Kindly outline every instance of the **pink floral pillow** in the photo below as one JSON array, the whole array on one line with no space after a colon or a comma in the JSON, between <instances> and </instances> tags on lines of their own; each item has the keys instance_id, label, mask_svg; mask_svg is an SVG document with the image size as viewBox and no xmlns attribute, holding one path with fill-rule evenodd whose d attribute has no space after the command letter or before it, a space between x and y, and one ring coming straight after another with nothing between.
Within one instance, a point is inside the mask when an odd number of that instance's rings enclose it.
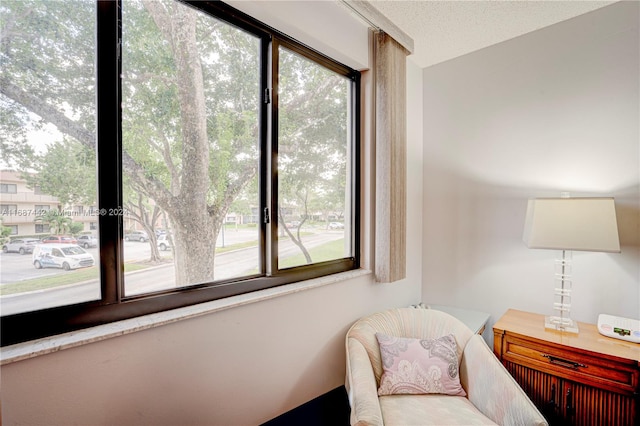
<instances>
[{"instance_id":1,"label":"pink floral pillow","mask_svg":"<svg viewBox=\"0 0 640 426\"><path fill-rule=\"evenodd\" d=\"M383 373L377 395L408 394L441 394L467 396L460 383L456 341L452 334L431 340L396 337L376 333L382 357L383 367Z\"/></svg>"}]
</instances>

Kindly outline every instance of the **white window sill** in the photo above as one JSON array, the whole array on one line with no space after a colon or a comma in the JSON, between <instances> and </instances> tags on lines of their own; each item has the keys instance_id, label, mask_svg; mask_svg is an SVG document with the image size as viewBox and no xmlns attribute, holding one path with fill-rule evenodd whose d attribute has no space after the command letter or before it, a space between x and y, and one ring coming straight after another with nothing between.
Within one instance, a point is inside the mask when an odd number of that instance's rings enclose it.
<instances>
[{"instance_id":1,"label":"white window sill","mask_svg":"<svg viewBox=\"0 0 640 426\"><path fill-rule=\"evenodd\" d=\"M47 354L140 331L194 317L205 315L219 311L299 292L371 274L371 271L361 269L285 285L231 297L186 307L134 318L35 340L4 347L0 351L0 366Z\"/></svg>"}]
</instances>

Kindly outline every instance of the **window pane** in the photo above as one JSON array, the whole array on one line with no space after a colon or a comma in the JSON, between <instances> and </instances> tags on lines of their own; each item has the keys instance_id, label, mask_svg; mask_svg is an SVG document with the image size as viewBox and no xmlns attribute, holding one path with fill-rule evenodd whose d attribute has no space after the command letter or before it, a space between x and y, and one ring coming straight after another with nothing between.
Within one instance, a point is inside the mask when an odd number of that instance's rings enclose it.
<instances>
[{"instance_id":1,"label":"window pane","mask_svg":"<svg viewBox=\"0 0 640 426\"><path fill-rule=\"evenodd\" d=\"M0 4L0 27L2 31L0 81L0 132L3 136L0 172L2 202L11 205L12 212L2 215L2 252L0 259L0 284L2 315L6 315L100 299L99 266L99 253L96 247L81 248L76 242L80 235L97 235L90 225L96 218L77 208L96 204L95 105L95 3L86 1L4 0Z\"/></svg>"},{"instance_id":2,"label":"window pane","mask_svg":"<svg viewBox=\"0 0 640 426\"><path fill-rule=\"evenodd\" d=\"M279 76L278 97L279 101L278 148L278 225L279 229L278 252L278 269L339 259L351 256L350 234L351 214L350 210L351 186L350 154L351 150L350 129L350 80L323 67L289 50L281 48L279 52Z\"/></svg>"},{"instance_id":3,"label":"window pane","mask_svg":"<svg viewBox=\"0 0 640 426\"><path fill-rule=\"evenodd\" d=\"M123 213L125 270L149 269L125 276L125 294L130 295L257 274L260 265L259 230L255 213L259 207L258 183L259 149L259 88L260 80L259 39L182 3L171 0L148 2L131 1L123 3L123 106L124 206Z\"/></svg>"}]
</instances>

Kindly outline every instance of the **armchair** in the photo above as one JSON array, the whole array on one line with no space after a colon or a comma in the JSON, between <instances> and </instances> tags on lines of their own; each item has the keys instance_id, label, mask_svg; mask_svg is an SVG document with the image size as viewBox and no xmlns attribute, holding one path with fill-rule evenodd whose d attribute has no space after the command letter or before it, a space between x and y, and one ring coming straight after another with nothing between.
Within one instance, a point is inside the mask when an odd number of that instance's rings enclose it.
<instances>
[{"instance_id":1,"label":"armchair","mask_svg":"<svg viewBox=\"0 0 640 426\"><path fill-rule=\"evenodd\" d=\"M447 313L430 309L398 308L374 314L359 320L351 327L346 336L346 378L345 383L351 408L351 425L361 426L396 425L496 425L547 425L546 421L527 396L494 355L480 335L475 335L460 321ZM383 373L383 360L375 333L405 338L436 339L452 333L456 343L459 366L459 381L467 396L454 396L439 394L397 394L378 396L378 390Z\"/></svg>"}]
</instances>

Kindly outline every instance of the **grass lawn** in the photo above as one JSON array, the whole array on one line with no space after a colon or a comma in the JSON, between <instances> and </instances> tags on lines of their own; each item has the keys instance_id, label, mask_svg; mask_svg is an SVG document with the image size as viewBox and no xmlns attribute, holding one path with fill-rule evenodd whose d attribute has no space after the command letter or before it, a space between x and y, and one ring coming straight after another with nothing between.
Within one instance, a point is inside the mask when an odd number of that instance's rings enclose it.
<instances>
[{"instance_id":1,"label":"grass lawn","mask_svg":"<svg viewBox=\"0 0 640 426\"><path fill-rule=\"evenodd\" d=\"M309 253L314 263L343 258L344 256L344 239L340 239L316 247L309 250ZM302 253L300 254L280 261L279 268L281 269L295 266L306 265L306 259Z\"/></svg>"},{"instance_id":2,"label":"grass lawn","mask_svg":"<svg viewBox=\"0 0 640 426\"><path fill-rule=\"evenodd\" d=\"M216 247L215 251L218 254L227 252L244 248L254 247L257 246L257 241L247 241L249 242L240 243L229 245L225 245L225 247Z\"/></svg>"},{"instance_id":3,"label":"grass lawn","mask_svg":"<svg viewBox=\"0 0 640 426\"><path fill-rule=\"evenodd\" d=\"M71 271L61 271L61 273L51 276L20 281L0 286L0 295L6 295L46 289L66 285L73 284L98 278L99 271L97 266L87 268L83 268ZM125 273L146 268L150 266L132 263L127 263L125 266Z\"/></svg>"},{"instance_id":4,"label":"grass lawn","mask_svg":"<svg viewBox=\"0 0 640 426\"><path fill-rule=\"evenodd\" d=\"M61 286L78 283L98 278L98 268L95 266L90 268L84 268L72 271L63 272L52 276L43 277L20 281L0 286L0 295L7 295L46 289ZM311 249L309 251L314 263L343 258L344 240L340 239ZM284 259L278 267L285 268L307 264L304 255L300 254L290 258ZM216 248L216 252L220 253L255 246L256 241L248 242L230 245L223 248ZM125 263L125 273L147 268L153 266L149 264L131 263ZM173 256L162 253L165 259L169 259Z\"/></svg>"}]
</instances>

